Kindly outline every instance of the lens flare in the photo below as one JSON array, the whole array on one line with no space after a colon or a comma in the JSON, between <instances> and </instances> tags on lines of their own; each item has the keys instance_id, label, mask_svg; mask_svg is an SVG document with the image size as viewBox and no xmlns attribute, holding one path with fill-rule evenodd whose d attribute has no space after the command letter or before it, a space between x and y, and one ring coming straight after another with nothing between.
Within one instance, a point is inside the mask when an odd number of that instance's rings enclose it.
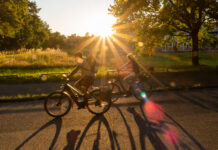
<instances>
[{"instance_id":1,"label":"lens flare","mask_svg":"<svg viewBox=\"0 0 218 150\"><path fill-rule=\"evenodd\" d=\"M174 82L170 82L170 86L172 87L176 87L176 83Z\"/></svg>"},{"instance_id":2,"label":"lens flare","mask_svg":"<svg viewBox=\"0 0 218 150\"><path fill-rule=\"evenodd\" d=\"M148 101L148 98L146 93L145 92L141 92L141 96L144 100L145 102Z\"/></svg>"},{"instance_id":3,"label":"lens flare","mask_svg":"<svg viewBox=\"0 0 218 150\"><path fill-rule=\"evenodd\" d=\"M161 123L159 122L163 121L164 117L164 112L161 106L153 102L149 101L147 101L144 105L144 109L147 119L152 122L157 123Z\"/></svg>"},{"instance_id":4,"label":"lens flare","mask_svg":"<svg viewBox=\"0 0 218 150\"><path fill-rule=\"evenodd\" d=\"M177 145L178 143L178 135L176 131L174 130L169 129L165 131L164 134L165 139L170 143L174 145Z\"/></svg>"},{"instance_id":5,"label":"lens flare","mask_svg":"<svg viewBox=\"0 0 218 150\"><path fill-rule=\"evenodd\" d=\"M41 78L42 81L46 81L47 80L47 76L46 75L42 75Z\"/></svg>"},{"instance_id":6,"label":"lens flare","mask_svg":"<svg viewBox=\"0 0 218 150\"><path fill-rule=\"evenodd\" d=\"M77 58L77 62L80 64L82 64L84 60L81 58Z\"/></svg>"}]
</instances>

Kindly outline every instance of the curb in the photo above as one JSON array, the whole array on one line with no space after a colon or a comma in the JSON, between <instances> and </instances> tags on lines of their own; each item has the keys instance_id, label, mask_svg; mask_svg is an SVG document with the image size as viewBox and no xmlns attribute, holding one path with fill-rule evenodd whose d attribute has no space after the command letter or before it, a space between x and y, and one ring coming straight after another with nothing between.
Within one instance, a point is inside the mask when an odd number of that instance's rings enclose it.
<instances>
[{"instance_id":1,"label":"curb","mask_svg":"<svg viewBox=\"0 0 218 150\"><path fill-rule=\"evenodd\" d=\"M9 99L0 99L0 103L4 103L17 102L29 102L33 101L46 100L44 99L48 96L39 96L41 97L31 98L23 98Z\"/></svg>"},{"instance_id":2,"label":"curb","mask_svg":"<svg viewBox=\"0 0 218 150\"><path fill-rule=\"evenodd\" d=\"M183 91L192 90L203 89L207 88L210 89L214 88L218 88L218 85L214 85L210 86L206 86L192 87L194 86L190 87L186 87L170 88L171 87L159 89L154 89L153 92L158 92L173 91ZM44 99L48 96L39 96L41 97L31 98L25 98L9 99L0 99L0 103L4 103L17 102L29 102L33 101L46 100Z\"/></svg>"},{"instance_id":3,"label":"curb","mask_svg":"<svg viewBox=\"0 0 218 150\"><path fill-rule=\"evenodd\" d=\"M213 85L209 86L200 86L194 87L196 86L186 87L180 87L174 88L168 87L160 89L156 89L152 91L154 92L158 92L171 91L183 91L192 90L203 89L208 88L209 89L214 88L218 88L218 85Z\"/></svg>"}]
</instances>

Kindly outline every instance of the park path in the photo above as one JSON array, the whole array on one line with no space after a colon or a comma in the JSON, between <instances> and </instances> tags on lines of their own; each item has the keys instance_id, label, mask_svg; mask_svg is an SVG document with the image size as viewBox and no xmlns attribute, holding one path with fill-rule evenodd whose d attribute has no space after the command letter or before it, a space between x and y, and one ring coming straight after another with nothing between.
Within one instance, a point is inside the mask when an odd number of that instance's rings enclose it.
<instances>
[{"instance_id":1,"label":"park path","mask_svg":"<svg viewBox=\"0 0 218 150\"><path fill-rule=\"evenodd\" d=\"M53 118L47 115L43 108L43 101L39 101L7 103L1 103L0 108L0 149L14 150L15 149L20 150L39 149L43 150L52 149L79 149L83 150L100 149L135 150L135 149L152 150L156 149L161 150L187 149L198 150L217 150L218 146L217 139L218 139L217 128L218 117L217 108L218 89L201 89L203 90L185 91L171 91L158 93L154 93L150 100L161 106L165 113L164 121L160 124L150 122L143 110L143 104L133 97L123 98L116 102L106 114L102 116L95 116L91 114L86 110L77 110L75 106L67 115L61 118ZM176 143L173 145L165 135L167 128L176 132L178 136Z\"/></svg>"},{"instance_id":2,"label":"park path","mask_svg":"<svg viewBox=\"0 0 218 150\"><path fill-rule=\"evenodd\" d=\"M36 94L40 94L44 93L46 94L59 89L61 83L31 83L27 84L0 84L0 96L17 96L18 94L25 95L29 94L31 95Z\"/></svg>"},{"instance_id":3,"label":"park path","mask_svg":"<svg viewBox=\"0 0 218 150\"><path fill-rule=\"evenodd\" d=\"M156 79L162 83L167 87L175 88L180 87L195 87L206 86L206 87L210 86L214 86L218 87L218 82L217 78L218 76L218 72L214 71L210 72L206 71L201 71L203 72L175 72L167 73L161 72L152 74ZM53 91L58 90L61 84L60 82L58 83L47 82L43 83L36 83L16 84L1 84L0 82L0 96L17 96L18 94L25 95L29 94L31 95L36 94L40 94L44 93L47 94ZM160 87L160 85L150 78L149 80L150 80L154 88L156 88ZM95 85L100 85L99 80L95 80ZM105 82L106 81L102 82L105 83Z\"/></svg>"}]
</instances>

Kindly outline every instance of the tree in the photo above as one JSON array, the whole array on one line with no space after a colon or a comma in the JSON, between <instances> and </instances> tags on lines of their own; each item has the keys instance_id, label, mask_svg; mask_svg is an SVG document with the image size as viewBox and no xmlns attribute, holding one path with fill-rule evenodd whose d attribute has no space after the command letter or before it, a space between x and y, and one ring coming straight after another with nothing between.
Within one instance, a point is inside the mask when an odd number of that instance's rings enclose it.
<instances>
[{"instance_id":1,"label":"tree","mask_svg":"<svg viewBox=\"0 0 218 150\"><path fill-rule=\"evenodd\" d=\"M115 16L119 18L119 23L123 23L123 24L131 22L136 22L137 24L136 33L141 36L147 39L151 43L156 45L160 44L160 40L164 38L164 35L169 34L167 35L172 35L176 32L181 31L185 33L191 37L192 41L192 64L195 66L199 65L198 42L199 41L198 37L200 29L207 26L217 22L218 18L218 4L217 0L136 0L138 1L132 0L115 0L114 5L110 7L109 11Z\"/></svg>"},{"instance_id":2,"label":"tree","mask_svg":"<svg viewBox=\"0 0 218 150\"><path fill-rule=\"evenodd\" d=\"M18 25L22 22L18 19L21 17L20 14L21 9L17 9L17 7L16 3L12 0L1 0L0 3L0 36L1 38L8 37L14 37L15 34L18 30L19 32L20 26Z\"/></svg>"},{"instance_id":3,"label":"tree","mask_svg":"<svg viewBox=\"0 0 218 150\"><path fill-rule=\"evenodd\" d=\"M5 49L10 43L11 39L15 38L16 33L18 33L22 27L23 20L22 19L23 10L26 9L27 9L27 3L23 0L19 1L11 0L1 0L0 3L0 42L0 49Z\"/></svg>"},{"instance_id":4,"label":"tree","mask_svg":"<svg viewBox=\"0 0 218 150\"><path fill-rule=\"evenodd\" d=\"M9 49L30 48L38 48L42 46L46 39L48 39L49 33L50 32L49 28L47 24L41 20L38 14L40 10L41 9L37 8L36 4L37 3L26 0L0 0L0 49Z\"/></svg>"},{"instance_id":5,"label":"tree","mask_svg":"<svg viewBox=\"0 0 218 150\"><path fill-rule=\"evenodd\" d=\"M16 34L16 38L18 46L18 47L33 48L37 48L41 47L44 42L49 38L49 31L50 33L49 27L46 23L42 21L38 15L38 14L40 10L39 7L38 9L35 2L28 2L28 8L26 13L23 17L24 22L21 31Z\"/></svg>"},{"instance_id":6,"label":"tree","mask_svg":"<svg viewBox=\"0 0 218 150\"><path fill-rule=\"evenodd\" d=\"M64 48L64 46L65 42L64 44L66 37L63 35L60 34L62 33L56 32L52 33L50 33L49 36L49 38L44 42L43 47L46 48L56 48L56 49L60 48Z\"/></svg>"}]
</instances>

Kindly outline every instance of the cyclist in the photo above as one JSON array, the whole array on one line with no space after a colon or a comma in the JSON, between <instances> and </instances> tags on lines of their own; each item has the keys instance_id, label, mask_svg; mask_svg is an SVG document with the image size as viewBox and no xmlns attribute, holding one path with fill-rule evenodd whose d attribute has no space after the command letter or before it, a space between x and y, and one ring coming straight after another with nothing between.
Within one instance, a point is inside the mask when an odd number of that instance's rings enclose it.
<instances>
[{"instance_id":1,"label":"cyclist","mask_svg":"<svg viewBox=\"0 0 218 150\"><path fill-rule=\"evenodd\" d=\"M88 59L86 59L81 55L83 54L79 52L74 55L76 59L77 63L76 67L74 69L67 77L69 78L79 71L80 69L81 71L81 75L80 79L77 80L74 84L75 88L76 87L85 93L86 93L88 89L93 83L95 78L96 68L96 62L93 56L91 54ZM80 108L84 107L86 103L84 99L84 103L81 103L81 107L78 108Z\"/></svg>"},{"instance_id":2,"label":"cyclist","mask_svg":"<svg viewBox=\"0 0 218 150\"><path fill-rule=\"evenodd\" d=\"M124 70L122 71L127 71L127 75L123 78L124 81L128 83L129 86L130 82L132 82L132 79L134 79L138 77L140 70L139 72L139 67L135 60L134 56L132 55L134 54L129 53L127 56L128 60L129 61L118 69L120 71ZM130 93L124 88L125 90L125 95L123 96L129 96ZM127 89L129 89L128 87Z\"/></svg>"}]
</instances>

